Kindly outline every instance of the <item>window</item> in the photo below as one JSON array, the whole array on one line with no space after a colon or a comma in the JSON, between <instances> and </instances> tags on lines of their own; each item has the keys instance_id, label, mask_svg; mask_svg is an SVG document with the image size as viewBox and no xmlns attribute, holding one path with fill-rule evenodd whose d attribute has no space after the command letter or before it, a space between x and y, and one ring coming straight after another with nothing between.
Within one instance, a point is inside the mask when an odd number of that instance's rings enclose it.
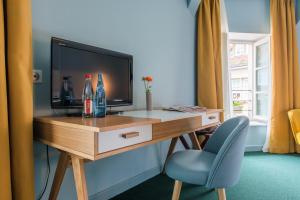
<instances>
[{"instance_id":1,"label":"window","mask_svg":"<svg viewBox=\"0 0 300 200\"><path fill-rule=\"evenodd\" d=\"M254 75L255 80L254 93L254 105L255 103L254 117L258 119L265 119L267 118L268 106L268 101L269 97L268 93L269 89L269 85L270 63L270 53L269 46L270 48L268 37L267 39L259 41L254 44L255 54L255 62L254 71L255 77Z\"/></svg>"},{"instance_id":2,"label":"window","mask_svg":"<svg viewBox=\"0 0 300 200\"><path fill-rule=\"evenodd\" d=\"M267 119L268 107L268 101L269 97L268 93L269 89L270 57L269 37L264 37L266 38L254 42L247 40L230 41L228 47L229 63L229 76L231 99L231 116L246 115L252 120L259 120L264 121Z\"/></svg>"}]
</instances>

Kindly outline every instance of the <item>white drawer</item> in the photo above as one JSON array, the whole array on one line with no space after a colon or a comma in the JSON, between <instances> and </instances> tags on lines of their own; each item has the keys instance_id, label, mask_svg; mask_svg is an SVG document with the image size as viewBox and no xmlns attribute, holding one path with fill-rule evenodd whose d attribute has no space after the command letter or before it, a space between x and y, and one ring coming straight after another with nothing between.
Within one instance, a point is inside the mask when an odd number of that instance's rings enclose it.
<instances>
[{"instance_id":1,"label":"white drawer","mask_svg":"<svg viewBox=\"0 0 300 200\"><path fill-rule=\"evenodd\" d=\"M98 135L98 153L101 153L113 150L132 145L152 140L152 125L142 125L144 126L139 126L121 129L110 131L100 132Z\"/></svg>"},{"instance_id":2,"label":"white drawer","mask_svg":"<svg viewBox=\"0 0 300 200\"><path fill-rule=\"evenodd\" d=\"M202 118L202 125L204 126L209 125L215 123L217 123L221 120L219 119L220 113L216 112L218 113L212 113L203 115Z\"/></svg>"}]
</instances>

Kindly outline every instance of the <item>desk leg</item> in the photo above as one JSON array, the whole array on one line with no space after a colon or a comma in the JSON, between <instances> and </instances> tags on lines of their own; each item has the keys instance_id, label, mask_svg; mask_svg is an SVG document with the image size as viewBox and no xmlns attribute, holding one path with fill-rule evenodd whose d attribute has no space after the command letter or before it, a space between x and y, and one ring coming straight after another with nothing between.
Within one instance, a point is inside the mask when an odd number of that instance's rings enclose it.
<instances>
[{"instance_id":1,"label":"desk leg","mask_svg":"<svg viewBox=\"0 0 300 200\"><path fill-rule=\"evenodd\" d=\"M86 182L84 167L84 161L83 159L76 156L72 155L72 163L73 171L75 182L78 199L79 200L88 200L88 196Z\"/></svg>"},{"instance_id":2,"label":"desk leg","mask_svg":"<svg viewBox=\"0 0 300 200\"><path fill-rule=\"evenodd\" d=\"M193 149L194 148L198 150L201 150L201 147L198 139L195 133L196 132L191 132L193 133L189 133L189 136L193 145Z\"/></svg>"},{"instance_id":3,"label":"desk leg","mask_svg":"<svg viewBox=\"0 0 300 200\"><path fill-rule=\"evenodd\" d=\"M181 142L186 150L190 149L189 145L188 144L183 135L182 135L180 136L179 137L179 138Z\"/></svg>"},{"instance_id":4,"label":"desk leg","mask_svg":"<svg viewBox=\"0 0 300 200\"><path fill-rule=\"evenodd\" d=\"M166 159L167 160L169 157L173 152L176 146L177 140L178 142L179 137L174 137L176 138L172 138L169 148L168 153ZM165 166L166 162L165 160L165 162L163 168L162 174L163 173L164 175L165 171Z\"/></svg>"},{"instance_id":5,"label":"desk leg","mask_svg":"<svg viewBox=\"0 0 300 200\"><path fill-rule=\"evenodd\" d=\"M65 152L61 152L59 160L57 166L53 182L51 190L49 197L49 200L56 200L59 192L60 188L61 185L67 168L69 163L70 158L68 154Z\"/></svg>"}]
</instances>

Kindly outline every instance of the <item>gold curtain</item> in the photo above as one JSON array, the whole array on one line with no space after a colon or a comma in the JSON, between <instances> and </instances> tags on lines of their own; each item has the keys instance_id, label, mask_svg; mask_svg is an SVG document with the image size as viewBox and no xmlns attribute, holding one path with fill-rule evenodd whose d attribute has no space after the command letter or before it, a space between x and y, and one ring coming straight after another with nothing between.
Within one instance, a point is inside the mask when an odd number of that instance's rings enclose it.
<instances>
[{"instance_id":1,"label":"gold curtain","mask_svg":"<svg viewBox=\"0 0 300 200\"><path fill-rule=\"evenodd\" d=\"M198 38L197 45L197 97L198 105L204 106L208 108L217 109L223 109L223 98L222 75L221 52L221 33L220 0L202 0L199 8L198 15L197 32Z\"/></svg>"},{"instance_id":2,"label":"gold curtain","mask_svg":"<svg viewBox=\"0 0 300 200\"><path fill-rule=\"evenodd\" d=\"M299 67L297 41L294 0L270 0L271 24L271 29L272 59L272 106L271 111L270 132L269 151L273 153L283 153L300 152L299 146L296 146L294 140L289 124L287 112L291 109L300 108L300 86Z\"/></svg>"},{"instance_id":3,"label":"gold curtain","mask_svg":"<svg viewBox=\"0 0 300 200\"><path fill-rule=\"evenodd\" d=\"M33 155L32 120L33 116L32 83L32 40L31 36L32 31L31 22L31 4L30 0L1 0L0 15L0 110L0 198L6 200L10 199L25 200L34 199L33 168Z\"/></svg>"}]
</instances>

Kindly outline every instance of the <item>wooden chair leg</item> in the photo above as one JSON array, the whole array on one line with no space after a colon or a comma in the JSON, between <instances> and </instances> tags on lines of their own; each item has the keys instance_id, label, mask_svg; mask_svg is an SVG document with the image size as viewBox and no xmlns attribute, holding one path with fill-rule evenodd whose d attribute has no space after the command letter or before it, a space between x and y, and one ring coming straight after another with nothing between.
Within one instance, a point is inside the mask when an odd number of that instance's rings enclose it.
<instances>
[{"instance_id":1,"label":"wooden chair leg","mask_svg":"<svg viewBox=\"0 0 300 200\"><path fill-rule=\"evenodd\" d=\"M84 161L83 159L76 156L72 156L72 163L73 171L75 182L78 199L79 200L88 200L88 196L87 189L86 181L84 167Z\"/></svg>"},{"instance_id":2,"label":"wooden chair leg","mask_svg":"<svg viewBox=\"0 0 300 200\"><path fill-rule=\"evenodd\" d=\"M174 186L172 197L172 200L179 200L181 190L182 184L182 182L177 180L176 179Z\"/></svg>"},{"instance_id":3,"label":"wooden chair leg","mask_svg":"<svg viewBox=\"0 0 300 200\"><path fill-rule=\"evenodd\" d=\"M194 148L198 150L201 150L201 147L198 139L195 133L196 132L191 132L193 133L189 133L189 136L193 145L193 149Z\"/></svg>"},{"instance_id":4,"label":"wooden chair leg","mask_svg":"<svg viewBox=\"0 0 300 200\"><path fill-rule=\"evenodd\" d=\"M56 200L59 193L60 188L65 174L67 168L69 163L70 157L66 152L61 152L60 156L55 173L55 174L49 197L49 200Z\"/></svg>"},{"instance_id":5,"label":"wooden chair leg","mask_svg":"<svg viewBox=\"0 0 300 200\"><path fill-rule=\"evenodd\" d=\"M176 146L177 140L178 142L178 137L174 137L176 138L172 138L168 151L166 159L167 160L169 157L173 152ZM166 163L167 162L165 161L162 172L164 175L165 171L165 167Z\"/></svg>"},{"instance_id":6,"label":"wooden chair leg","mask_svg":"<svg viewBox=\"0 0 300 200\"><path fill-rule=\"evenodd\" d=\"M224 188L219 188L221 189L217 189L218 196L218 200L226 200L226 193Z\"/></svg>"}]
</instances>

